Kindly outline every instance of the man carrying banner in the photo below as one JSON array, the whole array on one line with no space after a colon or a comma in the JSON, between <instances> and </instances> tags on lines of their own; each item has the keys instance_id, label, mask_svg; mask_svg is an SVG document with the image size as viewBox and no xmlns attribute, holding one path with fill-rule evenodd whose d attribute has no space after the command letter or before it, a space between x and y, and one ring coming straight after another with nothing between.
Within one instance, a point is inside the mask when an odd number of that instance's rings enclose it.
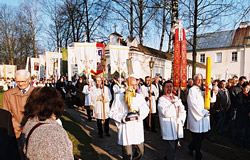
<instances>
[{"instance_id":1,"label":"man carrying banner","mask_svg":"<svg viewBox=\"0 0 250 160\"><path fill-rule=\"evenodd\" d=\"M144 140L143 121L147 116L149 112L149 109L147 105L143 95L138 93L133 92L135 93L134 97L129 97L133 100L131 100L129 106L125 100L125 96L123 96L127 93L120 93L115 95L114 101L111 108L110 117L115 121L118 131L118 144L122 146L122 155L124 160L136 159L137 160L141 159L144 153ZM134 91L137 89L137 83L135 78L130 76L127 80L127 84L131 87L132 87ZM128 115L130 114L129 110L133 111L135 115L137 115L135 119L130 119ZM135 145L135 151L133 156L132 149L132 145Z\"/></svg>"},{"instance_id":2,"label":"man carrying banner","mask_svg":"<svg viewBox=\"0 0 250 160\"><path fill-rule=\"evenodd\" d=\"M195 150L196 160L198 160L202 159L202 155L200 151L201 147L201 144L205 136L205 133L209 131L210 129L210 116L209 111L205 109L204 102L204 92L201 91L201 87L203 79L202 75L197 73L194 77L194 83L195 85L189 89L188 98L187 96L188 110L187 129L191 130L192 136L192 141L188 146L190 156L191 155L193 155L193 151ZM211 86L208 87L211 88Z\"/></svg>"},{"instance_id":3,"label":"man carrying banner","mask_svg":"<svg viewBox=\"0 0 250 160\"><path fill-rule=\"evenodd\" d=\"M97 76L96 79L96 86L93 86L90 91L91 104L93 104L93 117L97 119L97 123L98 131L99 138L103 138L103 131L102 124L102 120L105 120L104 127L104 131L106 134L106 136L110 137L109 130L109 114L110 110L109 103L112 97L111 98L111 94L109 88L105 86L103 86L101 77ZM103 94L103 87L105 87L104 92ZM105 104L105 107L103 107L103 104ZM102 109L105 108L105 110Z\"/></svg>"}]
</instances>

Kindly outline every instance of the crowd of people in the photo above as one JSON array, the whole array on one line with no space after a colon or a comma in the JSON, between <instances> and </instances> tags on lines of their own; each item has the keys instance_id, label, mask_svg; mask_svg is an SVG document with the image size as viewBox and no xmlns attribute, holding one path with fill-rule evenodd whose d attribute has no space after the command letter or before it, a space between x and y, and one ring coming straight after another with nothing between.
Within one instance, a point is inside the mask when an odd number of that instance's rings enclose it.
<instances>
[{"instance_id":1,"label":"crowd of people","mask_svg":"<svg viewBox=\"0 0 250 160\"><path fill-rule=\"evenodd\" d=\"M250 88L250 84L244 76L239 77L235 76L231 79L227 81L223 80L212 80L212 86L206 86L201 74L194 75L194 79L188 79L186 90L179 90L173 86L172 80L166 80L159 76L153 77L146 76L145 79L130 77L126 80L121 77L103 81L102 77L97 76L92 79L88 79L85 77L72 77L72 81L68 81L66 77L60 77L57 81L53 78L45 81L31 78L29 72L22 70L18 70L14 79L6 81L2 80L0 85L4 86L3 109L11 112L13 128L12 134L7 134L12 138L12 142L9 147L17 146L16 148L19 154L11 154L22 159L25 157L31 159L37 159L37 156L42 157L49 157L49 159L73 159L72 144L62 126L60 119L65 106L82 110L86 110L89 122L96 118L98 137L103 139L103 135L110 137L109 128L110 119L114 120L118 130L118 144L122 146L122 153L123 159L141 159L144 153L144 132L150 132L157 133L156 122L159 117L161 135L163 140L166 141L166 154L165 159L172 160L175 158L175 154L179 139L184 137L184 128L190 130L192 134L192 140L188 146L190 156L195 153L196 160L202 159L202 155L200 151L202 141L206 136L210 141L215 141L214 135L218 134L230 136L234 144L244 147L249 147L250 141L250 96L248 93ZM210 110L204 109L204 93L205 89L211 89L211 97ZM131 146L135 146L135 151L133 155ZM53 130L48 137L46 131ZM41 139L37 138L42 135L46 135ZM13 135L18 140L13 140Z\"/></svg>"}]
</instances>

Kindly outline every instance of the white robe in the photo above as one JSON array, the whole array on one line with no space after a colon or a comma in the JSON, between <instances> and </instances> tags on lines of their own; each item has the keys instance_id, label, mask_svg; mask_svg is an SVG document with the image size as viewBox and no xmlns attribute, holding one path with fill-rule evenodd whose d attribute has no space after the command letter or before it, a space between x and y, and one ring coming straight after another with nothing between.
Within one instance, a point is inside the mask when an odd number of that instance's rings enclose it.
<instances>
[{"instance_id":1,"label":"white robe","mask_svg":"<svg viewBox=\"0 0 250 160\"><path fill-rule=\"evenodd\" d=\"M122 93L125 92L125 88L120 88L116 83L113 87L113 90L114 94Z\"/></svg>"},{"instance_id":2,"label":"white robe","mask_svg":"<svg viewBox=\"0 0 250 160\"><path fill-rule=\"evenodd\" d=\"M84 85L82 93L84 94L85 98L85 106L89 106L92 105L91 103L91 99L90 96L91 98L90 93L89 89L88 91L89 87L88 85Z\"/></svg>"},{"instance_id":3,"label":"white robe","mask_svg":"<svg viewBox=\"0 0 250 160\"><path fill-rule=\"evenodd\" d=\"M155 95L153 96L152 94L151 99L151 113L156 113L156 101L159 95L159 91L160 90L156 89L155 85L152 84L152 93L153 91ZM149 93L150 87L149 85L148 87L144 85L142 86L141 87L142 93L144 96L145 97L149 97ZM148 99L147 104L149 108L149 106L150 102Z\"/></svg>"},{"instance_id":4,"label":"white robe","mask_svg":"<svg viewBox=\"0 0 250 160\"><path fill-rule=\"evenodd\" d=\"M90 96L91 100L90 104L93 104L93 117L97 119L104 119L103 114L103 101L99 100L98 99L99 96L102 95L103 91L104 90L100 88L96 88L95 86L91 88L90 92ZM111 98L111 94L109 88L105 86L104 91L105 91L104 94L105 101L106 99L107 101L105 104L105 119L109 118L109 114L110 110L109 103L112 97Z\"/></svg>"},{"instance_id":5,"label":"white robe","mask_svg":"<svg viewBox=\"0 0 250 160\"><path fill-rule=\"evenodd\" d=\"M138 111L139 111L139 119L137 120L132 121L128 121L124 123L120 122L126 117L128 112L128 109L124 101L124 93L120 93L122 94L116 94L112 105L110 113L110 117L115 120L116 125L118 130L118 144L123 146L140 144L140 143L144 142L144 138L143 121L147 116L149 112L149 109L147 105L143 95L136 93L136 97L132 97L132 108Z\"/></svg>"},{"instance_id":6,"label":"white robe","mask_svg":"<svg viewBox=\"0 0 250 160\"><path fill-rule=\"evenodd\" d=\"M189 89L189 93L187 98L188 108L187 128L188 129L192 132L197 133L202 133L206 132L210 130L210 120L209 116L204 117L206 116L204 115L210 112L204 108L204 94L200 89L200 88L194 85L194 86Z\"/></svg>"},{"instance_id":7,"label":"white robe","mask_svg":"<svg viewBox=\"0 0 250 160\"><path fill-rule=\"evenodd\" d=\"M160 123L161 127L161 131L162 139L165 140L175 140L179 138L183 138L184 137L183 130L183 126L185 122L186 116L186 112L182 103L180 105L179 117L177 120L178 109L175 105L171 103L168 99L163 96L162 95L159 99L158 104L158 110ZM178 99L179 98L175 96L174 100L177 101ZM178 136L177 133L177 122L179 126L178 129Z\"/></svg>"}]
</instances>

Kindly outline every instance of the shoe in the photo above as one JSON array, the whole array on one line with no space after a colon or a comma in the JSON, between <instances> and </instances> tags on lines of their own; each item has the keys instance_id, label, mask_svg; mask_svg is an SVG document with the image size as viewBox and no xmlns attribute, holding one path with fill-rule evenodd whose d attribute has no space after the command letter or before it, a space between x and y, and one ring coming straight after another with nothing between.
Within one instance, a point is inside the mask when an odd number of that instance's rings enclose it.
<instances>
[{"instance_id":1,"label":"shoe","mask_svg":"<svg viewBox=\"0 0 250 160\"><path fill-rule=\"evenodd\" d=\"M189 154L190 156L194 156L194 154L192 150L189 150Z\"/></svg>"},{"instance_id":2,"label":"shoe","mask_svg":"<svg viewBox=\"0 0 250 160\"><path fill-rule=\"evenodd\" d=\"M152 130L153 133L157 133L157 131L156 130Z\"/></svg>"},{"instance_id":3,"label":"shoe","mask_svg":"<svg viewBox=\"0 0 250 160\"><path fill-rule=\"evenodd\" d=\"M102 138L103 138L103 135L100 135L97 137Z\"/></svg>"},{"instance_id":4,"label":"shoe","mask_svg":"<svg viewBox=\"0 0 250 160\"><path fill-rule=\"evenodd\" d=\"M106 136L109 137L111 136L110 133L106 133Z\"/></svg>"}]
</instances>

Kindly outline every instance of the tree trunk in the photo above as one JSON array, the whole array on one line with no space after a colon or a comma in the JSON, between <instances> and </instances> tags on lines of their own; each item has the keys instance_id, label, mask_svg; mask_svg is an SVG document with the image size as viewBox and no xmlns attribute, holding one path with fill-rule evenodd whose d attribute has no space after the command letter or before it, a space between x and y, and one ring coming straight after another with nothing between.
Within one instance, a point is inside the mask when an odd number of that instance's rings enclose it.
<instances>
[{"instance_id":1,"label":"tree trunk","mask_svg":"<svg viewBox=\"0 0 250 160\"><path fill-rule=\"evenodd\" d=\"M134 21L133 23L133 0L129 1L131 2L130 5L130 28L129 33L130 31L130 37L133 37L133 29L134 31L133 25Z\"/></svg>"},{"instance_id":2,"label":"tree trunk","mask_svg":"<svg viewBox=\"0 0 250 160\"><path fill-rule=\"evenodd\" d=\"M143 24L143 0L140 0L138 6L139 4L139 13L140 11L139 15L140 13L139 18L139 34L140 44L143 45L143 27L144 29Z\"/></svg>"},{"instance_id":3,"label":"tree trunk","mask_svg":"<svg viewBox=\"0 0 250 160\"><path fill-rule=\"evenodd\" d=\"M164 38L166 27L166 18L165 11L166 13L167 0L164 0L163 11L162 19L163 17L162 22L162 31L161 35L160 46L159 50L162 51L163 44Z\"/></svg>"},{"instance_id":4,"label":"tree trunk","mask_svg":"<svg viewBox=\"0 0 250 160\"><path fill-rule=\"evenodd\" d=\"M198 10L198 0L195 0L194 16L194 27L193 25L194 29L193 42L193 53L192 57L193 56L192 71L192 78L196 73L196 61L197 53L196 49L197 43L197 26Z\"/></svg>"}]
</instances>

